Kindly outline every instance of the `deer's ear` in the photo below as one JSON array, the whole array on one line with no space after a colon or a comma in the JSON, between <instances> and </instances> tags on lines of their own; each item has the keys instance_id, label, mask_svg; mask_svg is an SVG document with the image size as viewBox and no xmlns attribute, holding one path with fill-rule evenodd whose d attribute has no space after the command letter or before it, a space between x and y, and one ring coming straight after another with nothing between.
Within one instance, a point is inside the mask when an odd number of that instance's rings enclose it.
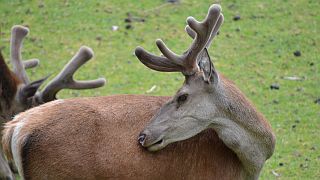
<instances>
[{"instance_id":1,"label":"deer's ear","mask_svg":"<svg viewBox=\"0 0 320 180\"><path fill-rule=\"evenodd\" d=\"M44 77L46 78L43 78L39 80L33 82L29 84L28 84L21 89L19 93L19 99L21 103L27 103L29 98L35 95L37 91L42 84L48 77Z\"/></svg>"},{"instance_id":2,"label":"deer's ear","mask_svg":"<svg viewBox=\"0 0 320 180\"><path fill-rule=\"evenodd\" d=\"M219 78L214 66L211 60L208 52L206 48L205 48L198 57L198 65L200 69L203 73L203 75L204 81L210 84L216 84L218 82Z\"/></svg>"}]
</instances>

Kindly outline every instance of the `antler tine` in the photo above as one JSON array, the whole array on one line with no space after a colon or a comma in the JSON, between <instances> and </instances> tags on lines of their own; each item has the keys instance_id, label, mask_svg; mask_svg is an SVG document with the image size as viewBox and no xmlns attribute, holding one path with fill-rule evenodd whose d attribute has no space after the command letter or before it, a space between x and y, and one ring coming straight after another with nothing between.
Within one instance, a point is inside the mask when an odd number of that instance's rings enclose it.
<instances>
[{"instance_id":1,"label":"antler tine","mask_svg":"<svg viewBox=\"0 0 320 180\"><path fill-rule=\"evenodd\" d=\"M21 50L23 39L28 35L29 31L29 29L25 27L18 25L16 25L12 27L11 44L11 61L13 65L13 71L24 84L29 84L29 79L26 73L25 69L27 69L35 67L39 64L39 60L37 59L33 59L25 61L22 61L21 54Z\"/></svg>"},{"instance_id":2,"label":"antler tine","mask_svg":"<svg viewBox=\"0 0 320 180\"><path fill-rule=\"evenodd\" d=\"M165 44L161 39L157 39L156 42L156 44L158 48L163 54L166 57L170 60L174 62L174 63L179 65L183 65L183 60L182 62L181 56L178 55L171 51Z\"/></svg>"},{"instance_id":3,"label":"antler tine","mask_svg":"<svg viewBox=\"0 0 320 180\"><path fill-rule=\"evenodd\" d=\"M162 57L154 55L145 50L141 47L137 47L135 51L135 54L142 63L148 67L155 70L165 72L175 72L183 70L181 66L176 64L172 61L165 57Z\"/></svg>"},{"instance_id":4,"label":"antler tine","mask_svg":"<svg viewBox=\"0 0 320 180\"><path fill-rule=\"evenodd\" d=\"M224 18L223 14L220 14L218 21L217 21L215 26L211 34L210 38L207 43L206 46L207 50L209 48L212 42L212 41L217 34L220 28L220 27L222 24L224 20Z\"/></svg>"},{"instance_id":5,"label":"antler tine","mask_svg":"<svg viewBox=\"0 0 320 180\"><path fill-rule=\"evenodd\" d=\"M188 17L187 19L187 23L192 30L196 33L196 35L193 42L187 52L187 53L184 54L184 58L187 70L188 71L192 73L197 66L196 64L197 58L200 52L206 47L207 43L210 39L211 34L220 16L221 8L219 5L212 5L209 9L208 13L205 19L201 22L199 22L192 17Z\"/></svg>"},{"instance_id":6,"label":"antler tine","mask_svg":"<svg viewBox=\"0 0 320 180\"><path fill-rule=\"evenodd\" d=\"M23 62L24 68L26 69L33 68L39 65L40 61L37 59L32 59L24 61Z\"/></svg>"},{"instance_id":7,"label":"antler tine","mask_svg":"<svg viewBox=\"0 0 320 180\"><path fill-rule=\"evenodd\" d=\"M208 50L210 46L214 37L216 36L224 20L224 18L223 14L220 14L219 18L215 25L210 37L205 47L206 47ZM196 33L191 29L189 25L188 24L185 28L185 30L192 39L194 39L196 35Z\"/></svg>"},{"instance_id":8,"label":"antler tine","mask_svg":"<svg viewBox=\"0 0 320 180\"><path fill-rule=\"evenodd\" d=\"M11 61L13 65L13 71L24 84L28 84L30 82L25 70L24 67L23 63L21 59L21 48L24 36L25 37L29 33L29 29L25 27L17 25L16 25L12 27L11 36Z\"/></svg>"},{"instance_id":9,"label":"antler tine","mask_svg":"<svg viewBox=\"0 0 320 180\"><path fill-rule=\"evenodd\" d=\"M188 26L190 25L186 25L185 30L189 36L193 39L196 37L196 33Z\"/></svg>"},{"instance_id":10,"label":"antler tine","mask_svg":"<svg viewBox=\"0 0 320 180\"><path fill-rule=\"evenodd\" d=\"M89 89L101 87L107 82L104 78L100 78L95 80L81 81L75 81L73 78L74 73L84 64L88 61L93 57L93 52L90 47L82 46L75 56L74 56L58 75L50 82L48 84L44 89L38 96L40 97L40 101L44 103L56 99L56 95L60 90L65 89Z\"/></svg>"}]
</instances>

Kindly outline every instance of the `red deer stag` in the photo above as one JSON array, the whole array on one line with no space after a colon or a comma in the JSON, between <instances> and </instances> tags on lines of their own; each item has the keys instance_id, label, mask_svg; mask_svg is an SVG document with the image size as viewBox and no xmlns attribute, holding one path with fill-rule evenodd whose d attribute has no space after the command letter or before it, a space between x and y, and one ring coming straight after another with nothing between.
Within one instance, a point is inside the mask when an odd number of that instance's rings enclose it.
<instances>
[{"instance_id":1,"label":"red deer stag","mask_svg":"<svg viewBox=\"0 0 320 180\"><path fill-rule=\"evenodd\" d=\"M21 52L22 42L24 38L29 32L28 28L21 26L15 26L12 28L11 43L11 62L13 67L13 71L10 71L0 51L0 121L1 125L10 120L18 113L30 108L56 99L56 94L61 90L65 88L74 89L88 89L102 87L105 83L105 79L102 78L97 80L84 82L80 82L73 80L73 75L78 68L89 60L94 55L91 49L85 46L81 47L79 51L60 73L57 77L56 77L41 91L37 90L46 78L31 82L30 81L25 70L29 68L35 67L39 64L39 60L35 59L24 61L21 60ZM7 163L3 158L1 151L0 162L0 179L12 179L14 178Z\"/></svg>"},{"instance_id":2,"label":"red deer stag","mask_svg":"<svg viewBox=\"0 0 320 180\"><path fill-rule=\"evenodd\" d=\"M6 124L2 143L9 161L14 161L18 168L20 175L25 179L257 179L266 160L273 154L275 139L269 124L233 83L217 72L212 63L206 49L218 31L223 21L223 16L219 5L212 5L209 10L207 17L201 22L197 22L194 18L188 18L186 31L194 39L189 49L181 56L175 54L168 49L162 41L158 40L157 44L164 56L155 56L138 47L135 52L140 61L150 68L159 71L182 72L186 78L182 87L174 97L160 97L137 95L118 95L106 97L80 98L54 101L32 109L19 115L12 121ZM136 138L144 126L145 128L140 135L137 142ZM144 150L159 151L155 153Z\"/></svg>"}]
</instances>

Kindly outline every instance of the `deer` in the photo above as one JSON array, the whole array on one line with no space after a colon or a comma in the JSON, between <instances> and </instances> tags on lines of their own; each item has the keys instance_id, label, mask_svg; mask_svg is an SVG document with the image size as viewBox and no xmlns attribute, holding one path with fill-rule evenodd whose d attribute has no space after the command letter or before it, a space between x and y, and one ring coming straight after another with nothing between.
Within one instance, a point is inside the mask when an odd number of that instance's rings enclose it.
<instances>
[{"instance_id":1,"label":"deer","mask_svg":"<svg viewBox=\"0 0 320 180\"><path fill-rule=\"evenodd\" d=\"M13 67L13 71L10 70L4 59L0 51L0 122L2 127L4 123L10 121L13 117L19 113L36 106L55 100L57 93L63 89L90 89L104 86L106 81L104 78L88 81L76 81L73 77L74 73L84 64L93 57L93 53L92 49L83 45L77 53L56 77L47 84L41 92L39 88L48 77L42 78L38 80L31 82L25 70L38 66L40 62L38 59L33 59L22 61L21 52L23 40L29 33L29 29L23 26L17 25L12 27L11 34L10 48L11 56L11 63ZM0 179L15 179L8 165L4 159L1 150L0 153Z\"/></svg>"},{"instance_id":2,"label":"deer","mask_svg":"<svg viewBox=\"0 0 320 180\"><path fill-rule=\"evenodd\" d=\"M187 18L186 32L193 38L191 45L182 55L178 55L169 50L162 40L157 40L156 44L163 55L159 56L152 54L141 47L135 49L136 56L145 66L156 71L165 72L181 72L185 77L184 83L174 96L122 95L113 95L101 97L75 98L53 101L31 109L18 115L11 121L6 123L3 134L2 142L7 160L16 164L19 173L23 179L257 179L266 161L273 154L275 146L275 136L268 121L245 96L234 83L217 71L211 60L207 50L218 31L224 19L220 5L215 4L209 7L208 13L204 20L199 22L192 17Z\"/></svg>"}]
</instances>

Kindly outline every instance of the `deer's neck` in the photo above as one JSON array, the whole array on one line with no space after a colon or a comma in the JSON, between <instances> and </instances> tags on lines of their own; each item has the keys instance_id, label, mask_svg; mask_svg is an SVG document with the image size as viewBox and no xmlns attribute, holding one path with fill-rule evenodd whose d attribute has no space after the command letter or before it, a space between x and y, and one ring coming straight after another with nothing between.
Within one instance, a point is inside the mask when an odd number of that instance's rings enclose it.
<instances>
[{"instance_id":1,"label":"deer's neck","mask_svg":"<svg viewBox=\"0 0 320 180\"><path fill-rule=\"evenodd\" d=\"M236 153L246 172L244 179L258 179L261 170L265 162L272 154L274 150L275 139L270 126L264 117L256 109L238 88L231 82L225 79L224 78L219 88L220 97L219 110L221 113L218 117L213 119L210 127L216 131L219 137L230 149Z\"/></svg>"},{"instance_id":2,"label":"deer's neck","mask_svg":"<svg viewBox=\"0 0 320 180\"><path fill-rule=\"evenodd\" d=\"M223 118L217 118L212 121L212 123L209 127L215 130L219 137L224 143L227 147L231 149L237 156L241 162L243 166L245 171L243 179L257 179L264 163L266 159L264 147L261 144L260 140L247 131L247 129L239 125L233 121L229 119Z\"/></svg>"}]
</instances>

